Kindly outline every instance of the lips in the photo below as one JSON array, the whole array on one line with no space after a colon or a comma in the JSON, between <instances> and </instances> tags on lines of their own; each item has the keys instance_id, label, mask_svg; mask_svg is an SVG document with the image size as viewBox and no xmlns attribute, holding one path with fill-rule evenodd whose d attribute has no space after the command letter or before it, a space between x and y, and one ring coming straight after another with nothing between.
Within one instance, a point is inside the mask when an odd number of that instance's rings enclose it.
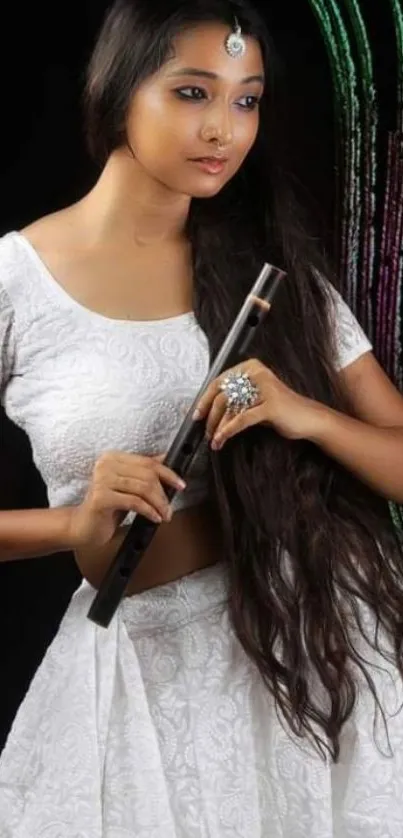
<instances>
[{"instance_id":1,"label":"lips","mask_svg":"<svg viewBox=\"0 0 403 838\"><path fill-rule=\"evenodd\" d=\"M193 162L202 162L225 163L229 160L228 159L227 157L217 156L204 156L206 157L192 158Z\"/></svg>"},{"instance_id":2,"label":"lips","mask_svg":"<svg viewBox=\"0 0 403 838\"><path fill-rule=\"evenodd\" d=\"M226 163L228 162L228 158L218 157L199 157L201 158L196 158L190 161L197 165L204 171L211 174L218 174L222 172L225 167Z\"/></svg>"}]
</instances>

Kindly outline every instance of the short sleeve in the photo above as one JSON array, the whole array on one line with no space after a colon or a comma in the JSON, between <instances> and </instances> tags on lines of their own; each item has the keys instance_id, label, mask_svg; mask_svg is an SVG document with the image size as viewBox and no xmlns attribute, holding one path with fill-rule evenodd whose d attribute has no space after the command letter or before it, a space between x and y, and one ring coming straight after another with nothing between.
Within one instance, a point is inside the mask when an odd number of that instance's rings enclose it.
<instances>
[{"instance_id":1,"label":"short sleeve","mask_svg":"<svg viewBox=\"0 0 403 838\"><path fill-rule=\"evenodd\" d=\"M13 327L14 315L12 305L6 290L0 284L0 401L7 383L11 374L13 362Z\"/></svg>"},{"instance_id":2,"label":"short sleeve","mask_svg":"<svg viewBox=\"0 0 403 838\"><path fill-rule=\"evenodd\" d=\"M329 285L330 296L332 301L333 309L336 349L336 366L338 370L343 369L366 353L372 351L372 346L368 338L351 310L340 294L334 287Z\"/></svg>"}]
</instances>

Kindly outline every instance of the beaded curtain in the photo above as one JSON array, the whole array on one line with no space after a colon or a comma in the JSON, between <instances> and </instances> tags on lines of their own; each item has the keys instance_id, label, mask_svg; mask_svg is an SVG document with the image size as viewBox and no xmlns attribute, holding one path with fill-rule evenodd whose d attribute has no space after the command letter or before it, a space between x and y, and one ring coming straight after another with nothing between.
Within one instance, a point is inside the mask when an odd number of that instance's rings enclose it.
<instances>
[{"instance_id":1,"label":"beaded curtain","mask_svg":"<svg viewBox=\"0 0 403 838\"><path fill-rule=\"evenodd\" d=\"M371 35L365 14L368 7L364 0L309 0L323 36L330 64L334 91L336 142L336 193L335 246L342 286L346 298L373 343L375 354L385 370L399 388L403 388L402 346L403 280L403 10L400 0L382 0L382 15L388 15L393 29L393 47L396 51L394 87L395 112L392 125L388 124L386 131L380 123L383 90L377 82ZM403 522L402 509L391 504L392 516L401 530Z\"/></svg>"}]
</instances>

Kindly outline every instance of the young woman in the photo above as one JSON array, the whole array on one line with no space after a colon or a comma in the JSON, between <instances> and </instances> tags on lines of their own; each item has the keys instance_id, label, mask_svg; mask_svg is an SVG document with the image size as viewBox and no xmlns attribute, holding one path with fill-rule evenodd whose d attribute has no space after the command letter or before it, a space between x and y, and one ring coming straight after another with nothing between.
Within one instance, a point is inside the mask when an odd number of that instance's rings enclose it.
<instances>
[{"instance_id":1,"label":"young woman","mask_svg":"<svg viewBox=\"0 0 403 838\"><path fill-rule=\"evenodd\" d=\"M48 486L50 509L0 512L0 551L3 561L74 549L83 580L17 714L0 762L0 838L257 838L398 838L403 820L403 556L389 519L387 499L403 502L403 400L377 364L365 335L333 286L325 264L301 226L274 154L274 48L257 13L244 0L118 0L107 15L90 63L85 98L88 141L101 169L94 187L77 203L3 237L0 243L2 398L8 415L29 433L35 460ZM184 488L162 460L264 260L288 271L268 321L257 333L250 359L238 366L253 397L248 409L228 412L227 370L207 391L199 404L199 421L206 421L206 441ZM161 524L108 629L99 628L86 617L94 596L136 511ZM181 489L173 506L167 502L166 486Z\"/></svg>"}]
</instances>

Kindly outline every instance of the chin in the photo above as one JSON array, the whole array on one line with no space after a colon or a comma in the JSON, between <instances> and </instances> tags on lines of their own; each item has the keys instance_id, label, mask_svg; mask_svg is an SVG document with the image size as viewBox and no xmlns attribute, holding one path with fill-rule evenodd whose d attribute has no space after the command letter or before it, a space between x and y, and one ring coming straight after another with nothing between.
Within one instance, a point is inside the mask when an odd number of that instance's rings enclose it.
<instances>
[{"instance_id":1,"label":"chin","mask_svg":"<svg viewBox=\"0 0 403 838\"><path fill-rule=\"evenodd\" d=\"M204 182L194 183L186 188L186 193L192 198L212 198L222 191L228 182L228 180L221 180L218 178L214 179L212 178L209 180L204 178Z\"/></svg>"},{"instance_id":2,"label":"chin","mask_svg":"<svg viewBox=\"0 0 403 838\"><path fill-rule=\"evenodd\" d=\"M217 187L216 189L204 190L193 190L190 196L193 199L207 199L212 198L219 194L223 187Z\"/></svg>"}]
</instances>

